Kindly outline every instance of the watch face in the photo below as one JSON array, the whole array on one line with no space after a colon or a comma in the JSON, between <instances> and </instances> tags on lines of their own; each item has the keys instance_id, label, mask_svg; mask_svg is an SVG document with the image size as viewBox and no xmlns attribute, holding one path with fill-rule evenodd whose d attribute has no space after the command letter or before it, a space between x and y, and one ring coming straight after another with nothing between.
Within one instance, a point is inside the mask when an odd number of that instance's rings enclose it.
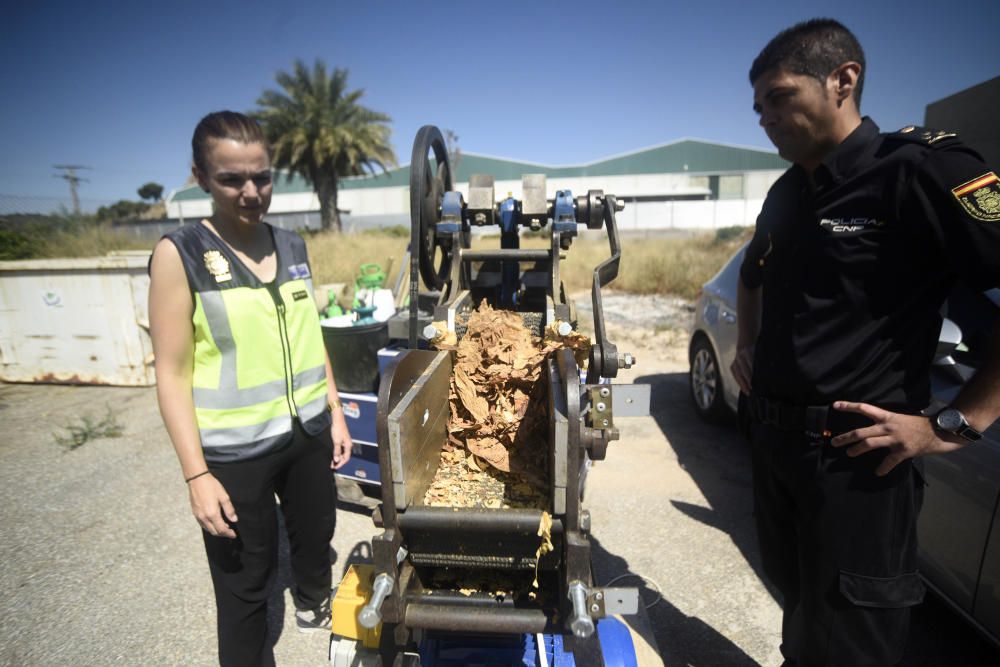
<instances>
[{"instance_id":1,"label":"watch face","mask_svg":"<svg viewBox=\"0 0 1000 667\"><path fill-rule=\"evenodd\" d=\"M954 409L945 409L938 414L936 420L939 427L943 430L950 432L956 432L962 426L964 421L960 412Z\"/></svg>"}]
</instances>

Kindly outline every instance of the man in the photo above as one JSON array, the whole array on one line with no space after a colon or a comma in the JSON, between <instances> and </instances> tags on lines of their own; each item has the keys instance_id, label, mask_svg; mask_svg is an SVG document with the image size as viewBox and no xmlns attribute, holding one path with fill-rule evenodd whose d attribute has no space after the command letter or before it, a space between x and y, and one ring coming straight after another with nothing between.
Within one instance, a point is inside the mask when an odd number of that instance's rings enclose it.
<instances>
[{"instance_id":1,"label":"man","mask_svg":"<svg viewBox=\"0 0 1000 667\"><path fill-rule=\"evenodd\" d=\"M898 662L904 648L910 608L924 598L916 561L916 520L924 491L918 457L974 446L975 437L1000 415L1000 322L994 323L993 355L942 414L921 415L930 402L929 371L941 323L939 310L957 277L980 289L1000 285L1000 180L981 159L952 134L911 127L886 135L859 112L865 69L864 53L853 34L836 21L816 18L778 34L756 58L749 74L760 124L783 157L795 164L770 189L742 267L738 301L738 354L732 370L748 400L753 456L756 520L765 572L782 593L784 610L782 651L788 665L886 665Z\"/></svg>"}]
</instances>

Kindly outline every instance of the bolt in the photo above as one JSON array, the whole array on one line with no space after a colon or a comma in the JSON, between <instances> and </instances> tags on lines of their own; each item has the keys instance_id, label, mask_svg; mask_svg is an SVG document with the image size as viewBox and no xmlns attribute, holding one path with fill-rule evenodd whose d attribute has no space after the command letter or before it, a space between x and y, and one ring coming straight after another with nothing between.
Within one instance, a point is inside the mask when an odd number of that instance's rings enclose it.
<instances>
[{"instance_id":1,"label":"bolt","mask_svg":"<svg viewBox=\"0 0 1000 667\"><path fill-rule=\"evenodd\" d=\"M581 510L579 517L579 522L580 530L585 533L589 533L591 526L591 516L589 510Z\"/></svg>"},{"instance_id":2,"label":"bolt","mask_svg":"<svg viewBox=\"0 0 1000 667\"><path fill-rule=\"evenodd\" d=\"M594 625L592 620L589 617L575 618L571 623L570 626L574 636L581 639L585 639L591 636L594 631Z\"/></svg>"},{"instance_id":3,"label":"bolt","mask_svg":"<svg viewBox=\"0 0 1000 667\"><path fill-rule=\"evenodd\" d=\"M600 609L599 605L595 603L591 607L591 612L595 614L599 613Z\"/></svg>"},{"instance_id":4,"label":"bolt","mask_svg":"<svg viewBox=\"0 0 1000 667\"><path fill-rule=\"evenodd\" d=\"M635 365L636 361L635 357L630 353L625 353L619 356L618 362L620 368L628 369Z\"/></svg>"},{"instance_id":5,"label":"bolt","mask_svg":"<svg viewBox=\"0 0 1000 667\"><path fill-rule=\"evenodd\" d=\"M615 206L616 212L619 212L625 209L625 203L624 201L620 199L616 199L615 202Z\"/></svg>"},{"instance_id":6,"label":"bolt","mask_svg":"<svg viewBox=\"0 0 1000 667\"><path fill-rule=\"evenodd\" d=\"M595 595L595 599L599 601L602 600L603 600L604 597L602 592L596 592Z\"/></svg>"},{"instance_id":7,"label":"bolt","mask_svg":"<svg viewBox=\"0 0 1000 667\"><path fill-rule=\"evenodd\" d=\"M598 402L596 405L596 410L599 412L603 412L605 411L607 407L605 403L603 402Z\"/></svg>"},{"instance_id":8,"label":"bolt","mask_svg":"<svg viewBox=\"0 0 1000 667\"><path fill-rule=\"evenodd\" d=\"M606 387L602 387L599 391L600 396L607 398L610 394L610 389Z\"/></svg>"},{"instance_id":9,"label":"bolt","mask_svg":"<svg viewBox=\"0 0 1000 667\"><path fill-rule=\"evenodd\" d=\"M559 323L557 330L558 334L563 337L570 335L572 332L572 327L570 323L564 321Z\"/></svg>"},{"instance_id":10,"label":"bolt","mask_svg":"<svg viewBox=\"0 0 1000 667\"><path fill-rule=\"evenodd\" d=\"M607 419L603 419L602 421L602 425L606 428L609 424L609 420Z\"/></svg>"},{"instance_id":11,"label":"bolt","mask_svg":"<svg viewBox=\"0 0 1000 667\"><path fill-rule=\"evenodd\" d=\"M423 330L423 334L424 338L428 340L432 340L440 335L440 333L437 328L432 324L427 324Z\"/></svg>"}]
</instances>

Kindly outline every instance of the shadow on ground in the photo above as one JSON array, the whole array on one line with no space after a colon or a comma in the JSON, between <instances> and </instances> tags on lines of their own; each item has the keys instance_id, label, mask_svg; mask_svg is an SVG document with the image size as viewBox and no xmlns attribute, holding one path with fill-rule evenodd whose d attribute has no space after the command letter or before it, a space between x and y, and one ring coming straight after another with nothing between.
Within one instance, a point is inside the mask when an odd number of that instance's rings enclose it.
<instances>
[{"instance_id":1,"label":"shadow on ground","mask_svg":"<svg viewBox=\"0 0 1000 667\"><path fill-rule=\"evenodd\" d=\"M757 664L741 648L696 616L688 616L665 598L641 576L632 571L625 559L607 551L595 536L591 535L592 559L595 581L602 586L639 588L640 604L644 606L650 629L654 630L659 651L665 665L704 665L751 666ZM669 635L665 637L663 629L669 629ZM671 641L675 637L683 637L681 641ZM612 580L610 573L616 574ZM641 628L633 628L641 633Z\"/></svg>"},{"instance_id":2,"label":"shadow on ground","mask_svg":"<svg viewBox=\"0 0 1000 667\"><path fill-rule=\"evenodd\" d=\"M698 486L711 509L677 501L671 503L693 519L727 533L774 598L780 602L777 592L764 577L759 557L752 512L752 484L749 443L737 432L735 420L719 425L709 424L697 418L690 402L687 373L671 373L637 377L634 382L651 385L651 411L654 419L671 444L679 462ZM927 601L914 610L908 644L901 666L909 667L1000 665L1000 652L936 598L928 594ZM715 661L700 661L678 664L742 664L725 660Z\"/></svg>"}]
</instances>

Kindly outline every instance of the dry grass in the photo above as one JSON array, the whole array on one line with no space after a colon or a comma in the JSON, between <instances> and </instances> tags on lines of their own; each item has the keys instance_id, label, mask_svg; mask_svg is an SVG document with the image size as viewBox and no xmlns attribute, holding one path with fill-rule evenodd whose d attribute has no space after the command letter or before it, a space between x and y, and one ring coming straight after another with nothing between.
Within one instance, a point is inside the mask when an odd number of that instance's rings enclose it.
<instances>
[{"instance_id":1,"label":"dry grass","mask_svg":"<svg viewBox=\"0 0 1000 667\"><path fill-rule=\"evenodd\" d=\"M710 278L749 236L750 229L726 228L693 236L625 238L622 243L622 258L619 275L609 286L614 290L640 294L669 294L693 299L704 282ZM403 227L343 234L329 232L305 234L316 284L341 282L352 286L362 263L378 263L387 273L386 287L392 287L404 262L409 236L409 229ZM111 251L151 249L152 244L117 231L105 224L68 220L31 233L32 255L39 257L83 257L102 256ZM577 238L567 253L562 268L563 279L569 292L590 289L593 268L610 256L607 238L595 236ZM522 247L549 247L546 234L527 234L522 237ZM475 237L474 246L480 248L495 248L499 246L499 235Z\"/></svg>"},{"instance_id":2,"label":"dry grass","mask_svg":"<svg viewBox=\"0 0 1000 667\"><path fill-rule=\"evenodd\" d=\"M619 275L610 285L614 290L640 294L669 294L693 299L703 283L711 277L749 236L750 229L727 229L684 237L627 238L622 241L622 257ZM385 286L391 287L402 264L408 240L407 230L361 232L344 235L320 233L307 236L310 258L317 283L340 282L352 284L362 263L376 262L385 269L392 257L392 266ZM607 238L577 238L567 253L562 267L563 279L569 291L590 289L594 267L611 255ZM547 237L539 236L524 237L522 247L547 247ZM497 236L477 238L474 247L499 247Z\"/></svg>"},{"instance_id":3,"label":"dry grass","mask_svg":"<svg viewBox=\"0 0 1000 667\"><path fill-rule=\"evenodd\" d=\"M39 257L101 257L112 251L127 250L151 250L153 244L113 229L108 224L94 223L71 224L45 234L38 234L35 238Z\"/></svg>"},{"instance_id":4,"label":"dry grass","mask_svg":"<svg viewBox=\"0 0 1000 667\"><path fill-rule=\"evenodd\" d=\"M309 233L305 236L315 284L339 282L353 284L361 264L376 263L388 272L385 287L392 287L403 262L409 239L409 230L391 230L365 231L348 234L339 234L332 232Z\"/></svg>"},{"instance_id":5,"label":"dry grass","mask_svg":"<svg viewBox=\"0 0 1000 667\"><path fill-rule=\"evenodd\" d=\"M695 297L703 284L715 274L749 236L749 231L732 234L707 233L688 237L630 238L622 240L621 259L619 275L609 286L618 291L639 294L669 294L690 299ZM587 240L574 241L563 267L563 279L569 290L588 289L592 283L594 267L611 255L607 240Z\"/></svg>"}]
</instances>

